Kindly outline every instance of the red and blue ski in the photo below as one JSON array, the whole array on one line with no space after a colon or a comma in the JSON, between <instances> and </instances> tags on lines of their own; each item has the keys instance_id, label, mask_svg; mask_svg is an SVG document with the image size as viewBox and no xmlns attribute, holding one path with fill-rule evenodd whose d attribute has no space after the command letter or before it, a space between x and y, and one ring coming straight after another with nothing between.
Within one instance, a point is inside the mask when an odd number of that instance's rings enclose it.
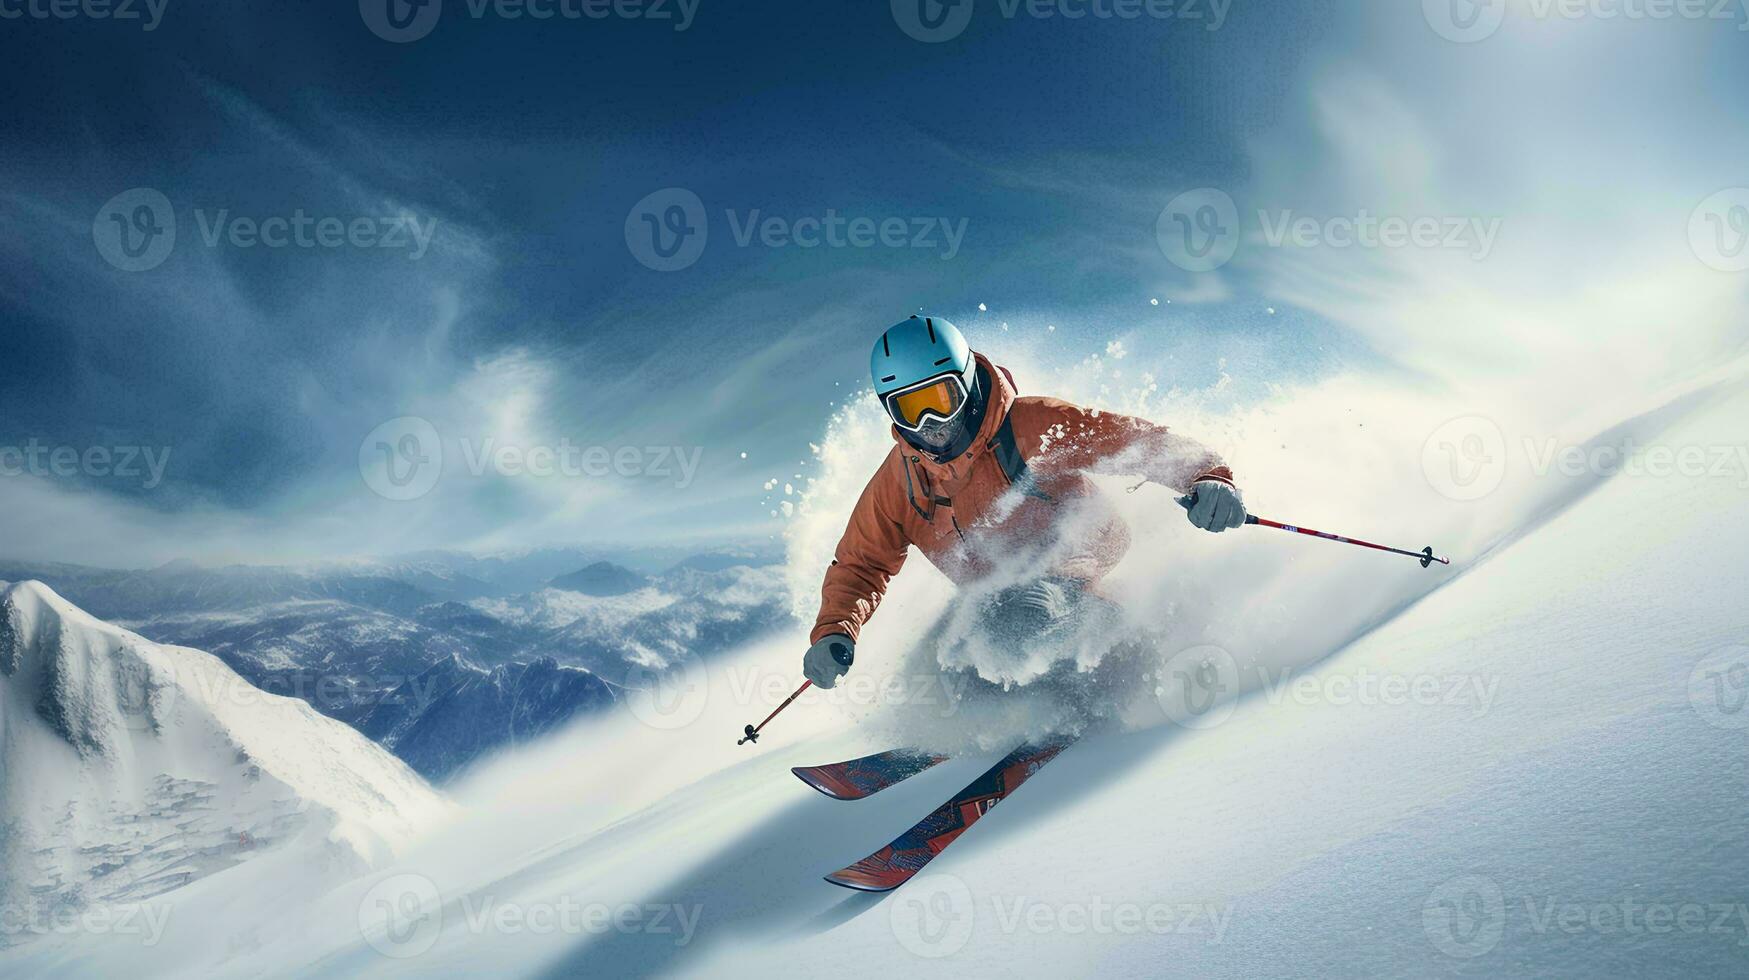
<instances>
[{"instance_id":1,"label":"red and blue ski","mask_svg":"<svg viewBox=\"0 0 1749 980\"><path fill-rule=\"evenodd\" d=\"M827 765L792 768L792 773L811 787L832 798L842 800L856 800L865 798L926 770L946 760L947 756L901 749L878 753L852 760Z\"/></svg>"},{"instance_id":2,"label":"red and blue ski","mask_svg":"<svg viewBox=\"0 0 1749 980\"><path fill-rule=\"evenodd\" d=\"M1060 737L1044 743L1021 745L888 845L853 864L825 876L827 881L852 889L877 892L892 890L910 879L973 824L1073 742L1073 737Z\"/></svg>"}]
</instances>

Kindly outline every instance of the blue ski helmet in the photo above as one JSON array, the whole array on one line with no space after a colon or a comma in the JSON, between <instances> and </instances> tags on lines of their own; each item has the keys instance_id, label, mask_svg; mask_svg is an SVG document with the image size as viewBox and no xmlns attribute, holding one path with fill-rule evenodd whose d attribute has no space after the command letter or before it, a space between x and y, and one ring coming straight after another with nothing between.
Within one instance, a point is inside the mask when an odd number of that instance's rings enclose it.
<instances>
[{"instance_id":1,"label":"blue ski helmet","mask_svg":"<svg viewBox=\"0 0 1749 980\"><path fill-rule=\"evenodd\" d=\"M871 372L876 394L904 440L942 463L963 453L970 445L982 421L986 399L975 373L973 354L961 333L945 319L913 316L886 330L871 351Z\"/></svg>"},{"instance_id":2,"label":"blue ski helmet","mask_svg":"<svg viewBox=\"0 0 1749 980\"><path fill-rule=\"evenodd\" d=\"M957 328L945 319L913 315L886 330L874 345L871 354L871 374L876 395L884 400L887 395L943 374L964 372L972 363L972 353L966 340Z\"/></svg>"}]
</instances>

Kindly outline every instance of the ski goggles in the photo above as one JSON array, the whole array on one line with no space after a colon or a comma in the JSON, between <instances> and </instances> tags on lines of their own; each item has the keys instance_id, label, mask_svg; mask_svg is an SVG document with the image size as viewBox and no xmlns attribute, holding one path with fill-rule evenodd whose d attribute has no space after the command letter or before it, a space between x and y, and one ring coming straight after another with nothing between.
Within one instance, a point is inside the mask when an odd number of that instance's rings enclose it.
<instances>
[{"instance_id":1,"label":"ski goggles","mask_svg":"<svg viewBox=\"0 0 1749 980\"><path fill-rule=\"evenodd\" d=\"M886 395L883 400L886 410L895 424L902 429L915 432L921 428L927 417L934 416L943 421L951 420L962 410L969 399L969 392L963 375L957 372L937 377Z\"/></svg>"}]
</instances>

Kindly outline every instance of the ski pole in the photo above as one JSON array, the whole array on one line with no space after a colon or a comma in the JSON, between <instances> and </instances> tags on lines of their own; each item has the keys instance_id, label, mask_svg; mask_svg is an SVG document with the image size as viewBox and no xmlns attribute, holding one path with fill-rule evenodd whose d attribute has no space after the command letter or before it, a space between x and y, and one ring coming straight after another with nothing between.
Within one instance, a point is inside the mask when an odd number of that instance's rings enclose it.
<instances>
[{"instance_id":1,"label":"ski pole","mask_svg":"<svg viewBox=\"0 0 1749 980\"><path fill-rule=\"evenodd\" d=\"M1257 525L1359 546L1414 558L1426 569L1433 561L1449 566L1450 558L1434 556L1431 545L1418 552L1395 548L1331 533L1282 523L1248 514L1244 523L1251 525ZM1195 503L1195 494L1178 497L1178 503L1188 511Z\"/></svg>"},{"instance_id":2,"label":"ski pole","mask_svg":"<svg viewBox=\"0 0 1749 980\"><path fill-rule=\"evenodd\" d=\"M812 680L804 680L797 689L757 726L750 724L746 725L744 731L744 737L737 741L737 745L743 744L750 741L756 742L760 731L779 713L804 692L812 684Z\"/></svg>"}]
</instances>

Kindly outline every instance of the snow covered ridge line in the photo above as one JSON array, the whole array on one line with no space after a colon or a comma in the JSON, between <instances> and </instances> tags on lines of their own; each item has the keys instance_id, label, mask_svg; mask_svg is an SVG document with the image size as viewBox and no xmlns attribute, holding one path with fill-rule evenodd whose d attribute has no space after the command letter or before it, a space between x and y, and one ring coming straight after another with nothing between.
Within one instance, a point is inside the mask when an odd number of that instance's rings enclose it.
<instances>
[{"instance_id":1,"label":"snow covered ridge line","mask_svg":"<svg viewBox=\"0 0 1749 980\"><path fill-rule=\"evenodd\" d=\"M117 936L137 939L140 948L152 948L160 943L174 913L174 904L165 900L111 904L82 908L59 904L48 906L36 903L0 903L0 948L47 936L72 937Z\"/></svg>"},{"instance_id":2,"label":"snow covered ridge line","mask_svg":"<svg viewBox=\"0 0 1749 980\"><path fill-rule=\"evenodd\" d=\"M1631 895L1592 897L1531 893L1509 896L1497 880L1487 875L1471 874L1448 879L1431 891L1422 906L1423 930L1434 949L1457 960L1478 957L1493 951L1510 929L1515 934L1529 933L1557 943L1575 936L1682 936L1739 948L1749 947L1749 904L1735 899L1706 898L1653 901Z\"/></svg>"},{"instance_id":3,"label":"snow covered ridge line","mask_svg":"<svg viewBox=\"0 0 1749 980\"><path fill-rule=\"evenodd\" d=\"M1097 895L1080 902L1045 902L1024 895L976 894L959 876L936 872L914 879L889 902L888 916L893 935L906 951L925 959L948 958L961 951L980 929L1003 937L1059 935L1067 936L1122 937L1174 935L1192 937L1212 946L1223 942L1235 911L1231 902L1114 900Z\"/></svg>"},{"instance_id":4,"label":"snow covered ridge line","mask_svg":"<svg viewBox=\"0 0 1749 980\"><path fill-rule=\"evenodd\" d=\"M454 901L446 902L434 880L420 873L401 872L376 883L361 898L358 908L358 935L376 952L393 959L412 959L430 951L442 934L462 932L475 939L487 936L599 936L612 933L653 937L655 941L682 948L692 942L706 908L700 903L607 902L562 895L551 901L514 901L466 890Z\"/></svg>"},{"instance_id":5,"label":"snow covered ridge line","mask_svg":"<svg viewBox=\"0 0 1749 980\"><path fill-rule=\"evenodd\" d=\"M454 816L454 808L408 766L352 728L296 700L256 692L218 658L193 648L161 645L90 616L38 581L24 581L0 590L0 828L0 938L11 944L40 938L99 934L154 941L169 925L158 909L140 905L270 852L280 852L339 880L387 863L426 830Z\"/></svg>"},{"instance_id":6,"label":"snow covered ridge line","mask_svg":"<svg viewBox=\"0 0 1749 980\"><path fill-rule=\"evenodd\" d=\"M1167 659L1158 675L1155 697L1166 717L1181 726L1198 729L1214 728L1226 722L1237 710L1239 696L1256 689L1269 705L1458 709L1474 722L1488 714L1498 699L1502 675L1492 672L1463 672L1383 671L1364 665L1349 670L1325 661L1307 668L1273 668L1261 663L1240 664L1239 659L1219 645L1203 644L1184 649Z\"/></svg>"}]
</instances>

